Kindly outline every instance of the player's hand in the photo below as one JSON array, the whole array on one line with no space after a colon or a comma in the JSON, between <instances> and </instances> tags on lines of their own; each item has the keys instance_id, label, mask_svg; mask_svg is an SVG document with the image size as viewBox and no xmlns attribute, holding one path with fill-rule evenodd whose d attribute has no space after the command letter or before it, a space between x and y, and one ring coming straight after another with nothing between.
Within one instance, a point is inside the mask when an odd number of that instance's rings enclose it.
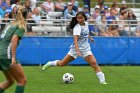
<instances>
[{"instance_id":1,"label":"player's hand","mask_svg":"<svg viewBox=\"0 0 140 93\"><path fill-rule=\"evenodd\" d=\"M16 64L16 58L14 57L12 57L12 64L11 62L10 67L14 67Z\"/></svg>"},{"instance_id":2,"label":"player's hand","mask_svg":"<svg viewBox=\"0 0 140 93\"><path fill-rule=\"evenodd\" d=\"M93 42L95 42L93 38L91 37L90 36L90 41Z\"/></svg>"},{"instance_id":3,"label":"player's hand","mask_svg":"<svg viewBox=\"0 0 140 93\"><path fill-rule=\"evenodd\" d=\"M82 55L80 51L78 49L77 54L77 55L82 57Z\"/></svg>"}]
</instances>

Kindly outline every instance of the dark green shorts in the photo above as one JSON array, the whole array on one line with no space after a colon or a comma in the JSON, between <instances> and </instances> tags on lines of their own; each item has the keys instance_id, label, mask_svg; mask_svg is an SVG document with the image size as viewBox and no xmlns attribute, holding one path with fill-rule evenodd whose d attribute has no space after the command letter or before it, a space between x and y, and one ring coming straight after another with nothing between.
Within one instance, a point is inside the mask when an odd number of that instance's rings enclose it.
<instances>
[{"instance_id":1,"label":"dark green shorts","mask_svg":"<svg viewBox=\"0 0 140 93\"><path fill-rule=\"evenodd\" d=\"M10 69L10 65L12 61L10 60L12 59L1 59L0 57L0 70L5 71L5 70L9 70ZM18 60L17 63L19 63Z\"/></svg>"}]
</instances>

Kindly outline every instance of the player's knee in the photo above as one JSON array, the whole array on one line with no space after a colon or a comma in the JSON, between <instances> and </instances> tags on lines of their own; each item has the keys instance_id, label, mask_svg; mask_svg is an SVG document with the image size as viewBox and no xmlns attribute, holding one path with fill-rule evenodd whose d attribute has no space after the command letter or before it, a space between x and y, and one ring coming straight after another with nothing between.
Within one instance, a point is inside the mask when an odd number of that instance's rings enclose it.
<instances>
[{"instance_id":1,"label":"player's knee","mask_svg":"<svg viewBox=\"0 0 140 93\"><path fill-rule=\"evenodd\" d=\"M20 85L25 86L27 82L27 79L21 79L23 80L19 80L17 83Z\"/></svg>"},{"instance_id":2,"label":"player's knee","mask_svg":"<svg viewBox=\"0 0 140 93\"><path fill-rule=\"evenodd\" d=\"M60 61L59 63L58 61L58 66L62 67L63 66L65 65L64 62Z\"/></svg>"},{"instance_id":3,"label":"player's knee","mask_svg":"<svg viewBox=\"0 0 140 93\"><path fill-rule=\"evenodd\" d=\"M27 81L27 79L24 79L22 82L23 85L26 85Z\"/></svg>"},{"instance_id":4,"label":"player's knee","mask_svg":"<svg viewBox=\"0 0 140 93\"><path fill-rule=\"evenodd\" d=\"M90 65L93 67L94 67L98 66L96 62L94 62Z\"/></svg>"}]
</instances>

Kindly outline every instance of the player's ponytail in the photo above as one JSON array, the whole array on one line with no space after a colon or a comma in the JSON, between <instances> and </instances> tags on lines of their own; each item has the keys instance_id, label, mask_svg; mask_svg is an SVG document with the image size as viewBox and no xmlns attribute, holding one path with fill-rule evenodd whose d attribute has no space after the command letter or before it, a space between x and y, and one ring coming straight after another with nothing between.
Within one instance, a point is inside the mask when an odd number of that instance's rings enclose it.
<instances>
[{"instance_id":1,"label":"player's ponytail","mask_svg":"<svg viewBox=\"0 0 140 93\"><path fill-rule=\"evenodd\" d=\"M26 29L26 22L27 10L21 6L20 5L17 11L17 15L14 21L13 20L13 24L18 26L20 28Z\"/></svg>"},{"instance_id":2,"label":"player's ponytail","mask_svg":"<svg viewBox=\"0 0 140 93\"><path fill-rule=\"evenodd\" d=\"M74 27L78 22L76 17L73 17L70 23L70 27L69 25L70 29L71 29L75 28Z\"/></svg>"}]
</instances>

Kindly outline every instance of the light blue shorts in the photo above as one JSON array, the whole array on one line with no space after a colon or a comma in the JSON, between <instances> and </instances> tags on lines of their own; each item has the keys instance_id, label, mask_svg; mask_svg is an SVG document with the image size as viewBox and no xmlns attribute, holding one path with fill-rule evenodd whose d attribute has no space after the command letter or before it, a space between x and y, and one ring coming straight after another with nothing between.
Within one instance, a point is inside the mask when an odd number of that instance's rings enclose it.
<instances>
[{"instance_id":1,"label":"light blue shorts","mask_svg":"<svg viewBox=\"0 0 140 93\"><path fill-rule=\"evenodd\" d=\"M83 59L84 58L90 55L93 55L91 51L92 50L87 50L89 51L80 51L82 55ZM68 52L68 54L76 59L78 56L76 50L69 49L71 50Z\"/></svg>"}]
</instances>

